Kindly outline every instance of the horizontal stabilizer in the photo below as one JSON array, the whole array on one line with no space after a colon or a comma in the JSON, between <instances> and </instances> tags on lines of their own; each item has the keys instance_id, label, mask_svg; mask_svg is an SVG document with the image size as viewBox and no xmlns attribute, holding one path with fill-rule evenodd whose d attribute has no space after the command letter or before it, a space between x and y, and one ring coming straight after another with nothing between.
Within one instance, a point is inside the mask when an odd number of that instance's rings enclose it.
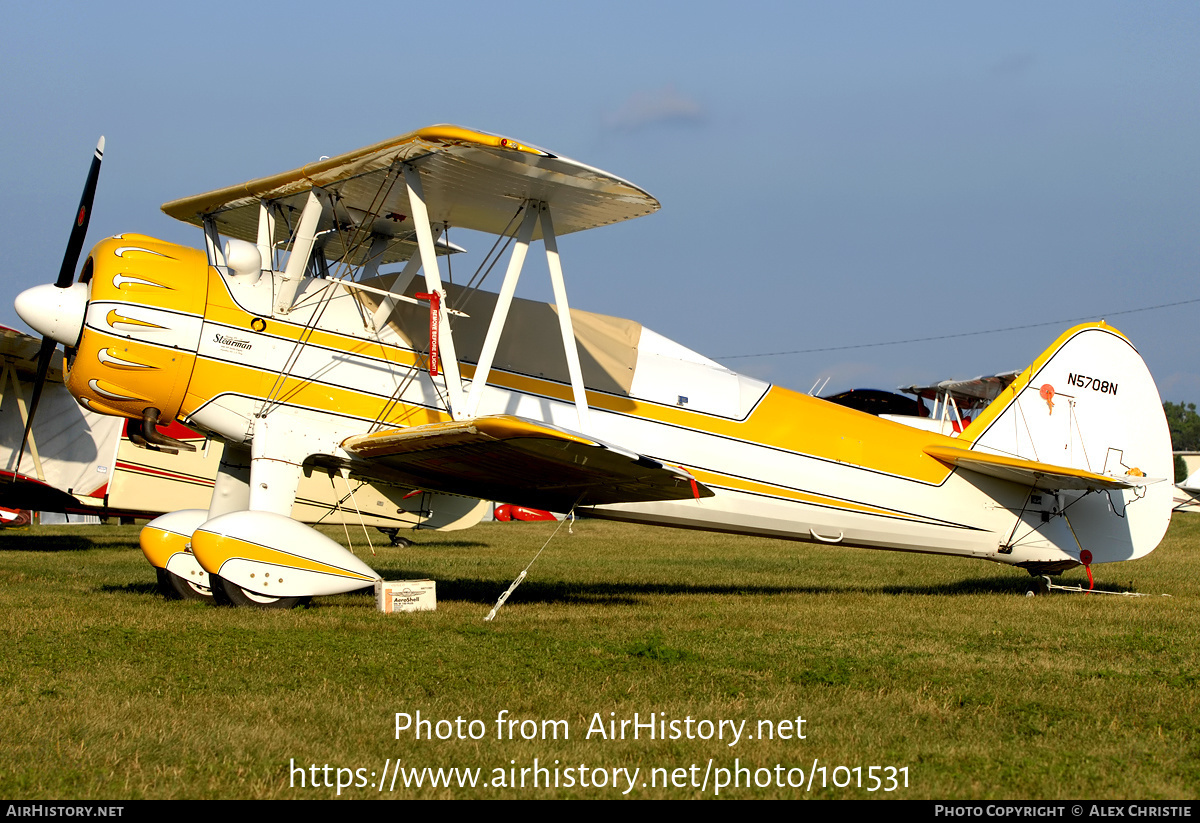
<instances>
[{"instance_id":1,"label":"horizontal stabilizer","mask_svg":"<svg viewBox=\"0 0 1200 823\"><path fill-rule=\"evenodd\" d=\"M506 415L493 415L471 420L429 424L351 437L341 444L349 454L367 461L414 486L555 511L567 511L577 504L590 505L688 499L713 496L713 492L680 469L558 427Z\"/></svg>"},{"instance_id":2,"label":"horizontal stabilizer","mask_svg":"<svg viewBox=\"0 0 1200 823\"><path fill-rule=\"evenodd\" d=\"M1131 489L1161 482L1162 478L1151 478L1135 475L1111 476L1078 469L1007 456L952 447L930 446L923 449L926 453L950 465L1006 480L1032 486L1045 491L1072 490L1086 491Z\"/></svg>"}]
</instances>

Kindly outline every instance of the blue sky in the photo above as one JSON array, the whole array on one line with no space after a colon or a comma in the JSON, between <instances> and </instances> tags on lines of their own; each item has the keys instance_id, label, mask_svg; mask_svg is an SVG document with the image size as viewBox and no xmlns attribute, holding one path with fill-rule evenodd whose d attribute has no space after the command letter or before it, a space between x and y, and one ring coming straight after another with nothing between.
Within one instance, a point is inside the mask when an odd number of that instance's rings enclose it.
<instances>
[{"instance_id":1,"label":"blue sky","mask_svg":"<svg viewBox=\"0 0 1200 823\"><path fill-rule=\"evenodd\" d=\"M481 4L323 4L10 4L0 36L2 222L11 271L0 291L0 322L23 329L10 304L21 287L54 280L95 139L104 133L108 146L88 242L126 230L199 246L200 232L161 215L162 202L283 170L433 123L449 122L513 136L626 177L661 199L664 210L646 219L564 238L561 244L573 306L630 317L733 368L803 390L829 376L828 390L960 377L1025 366L1069 323L932 342L757 357L735 355L832 348L1105 316L1141 349L1166 399L1200 402L1199 303L1119 315L1131 309L1200 299L1200 12L1196 3L733 3ZM546 296L542 267L527 271L525 295ZM458 240L481 255L484 239Z\"/></svg>"}]
</instances>

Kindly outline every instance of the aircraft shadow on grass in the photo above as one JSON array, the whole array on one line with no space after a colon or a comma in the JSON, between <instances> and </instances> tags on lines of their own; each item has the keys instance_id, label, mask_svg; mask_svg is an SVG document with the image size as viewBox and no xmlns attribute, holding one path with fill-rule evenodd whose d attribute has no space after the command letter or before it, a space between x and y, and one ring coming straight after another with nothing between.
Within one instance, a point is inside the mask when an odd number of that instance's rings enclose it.
<instances>
[{"instance_id":1,"label":"aircraft shadow on grass","mask_svg":"<svg viewBox=\"0 0 1200 823\"><path fill-rule=\"evenodd\" d=\"M161 594L156 581L148 581L143 583L135 583L120 585L105 585L98 587L96 591L100 593L113 594L131 594L148 596L152 596L161 601Z\"/></svg>"},{"instance_id":2,"label":"aircraft shadow on grass","mask_svg":"<svg viewBox=\"0 0 1200 823\"><path fill-rule=\"evenodd\" d=\"M994 577L990 578L969 578L947 583L867 586L861 585L800 585L792 586L655 583L638 584L622 583L600 583L582 584L570 582L525 580L513 596L512 603L633 605L650 595L721 596L860 594L944 596L988 594L1009 594L1022 595L1034 587L1033 578ZM437 579L438 600L492 605L506 587L502 581L474 578ZM157 597L160 591L154 581L100 586L97 592L131 594ZM435 574L419 569L383 568L384 580L435 579ZM1111 592L1133 591L1126 586L1110 585L1104 589ZM456 545L478 545L467 541L459 541Z\"/></svg>"},{"instance_id":3,"label":"aircraft shadow on grass","mask_svg":"<svg viewBox=\"0 0 1200 823\"><path fill-rule=\"evenodd\" d=\"M0 536L0 551L50 552L87 551L100 545L84 537L72 535L67 535L48 537L41 534L15 534L7 533Z\"/></svg>"},{"instance_id":4,"label":"aircraft shadow on grass","mask_svg":"<svg viewBox=\"0 0 1200 823\"><path fill-rule=\"evenodd\" d=\"M927 584L833 585L806 585L784 586L745 584L621 583L581 583L526 579L514 593L510 602L630 605L649 595L724 596L851 594L855 593L895 595L944 596L987 594L1023 594L1036 587L1033 578L999 576L987 578L965 578L959 581ZM436 583L438 600L493 604L506 587L506 583L494 580L466 578L439 578ZM435 575L424 569L380 569L385 580L434 578ZM1125 587L1113 585L1105 588L1111 591L1128 591Z\"/></svg>"},{"instance_id":5,"label":"aircraft shadow on grass","mask_svg":"<svg viewBox=\"0 0 1200 823\"><path fill-rule=\"evenodd\" d=\"M480 548L485 549L490 548L490 544L481 541L465 540L440 540L436 542L424 543L414 543L411 548L416 552L422 549L439 550L449 548Z\"/></svg>"}]
</instances>

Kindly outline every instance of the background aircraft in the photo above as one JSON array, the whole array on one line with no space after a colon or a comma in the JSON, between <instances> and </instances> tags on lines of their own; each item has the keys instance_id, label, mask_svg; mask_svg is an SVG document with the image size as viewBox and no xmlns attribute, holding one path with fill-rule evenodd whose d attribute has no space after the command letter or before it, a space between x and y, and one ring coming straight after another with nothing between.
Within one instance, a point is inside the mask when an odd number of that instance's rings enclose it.
<instances>
[{"instance_id":1,"label":"background aircraft","mask_svg":"<svg viewBox=\"0 0 1200 823\"><path fill-rule=\"evenodd\" d=\"M1200 512L1200 469L1175 486L1176 490L1173 501L1175 512Z\"/></svg>"}]
</instances>

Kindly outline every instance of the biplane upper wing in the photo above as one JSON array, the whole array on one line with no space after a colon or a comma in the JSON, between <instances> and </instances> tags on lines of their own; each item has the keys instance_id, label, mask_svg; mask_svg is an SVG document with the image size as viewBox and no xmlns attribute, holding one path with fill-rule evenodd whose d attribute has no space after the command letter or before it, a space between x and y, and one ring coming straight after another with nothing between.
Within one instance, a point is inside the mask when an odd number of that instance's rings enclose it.
<instances>
[{"instance_id":1,"label":"biplane upper wing","mask_svg":"<svg viewBox=\"0 0 1200 823\"><path fill-rule=\"evenodd\" d=\"M930 446L923 449L926 453L945 463L987 475L1032 486L1045 491L1070 490L1119 490L1145 486L1162 480L1132 474L1121 476L1101 474L1081 469L1050 464L1016 457L954 447Z\"/></svg>"},{"instance_id":2,"label":"biplane upper wing","mask_svg":"<svg viewBox=\"0 0 1200 823\"><path fill-rule=\"evenodd\" d=\"M959 404L974 405L982 401L990 402L996 398L1002 390L1012 383L1020 372L1009 371L993 375L982 375L974 378L962 380L946 380L930 385L915 385L900 387L899 391L926 399L934 399L943 393L949 393Z\"/></svg>"},{"instance_id":3,"label":"biplane upper wing","mask_svg":"<svg viewBox=\"0 0 1200 823\"><path fill-rule=\"evenodd\" d=\"M340 260L348 248L352 256L366 253L362 239L373 235L396 240L379 259L380 264L406 259L414 250L412 214L401 166L408 163L420 171L430 222L498 234L516 231L515 213L525 200L543 201L553 206L555 233L559 235L627 220L659 210L659 202L639 187L603 171L508 138L450 125L437 125L269 177L166 203L161 209L170 216L197 225L211 218L220 234L252 242L257 239L260 203L268 203L284 217L276 223L274 242L286 240L310 190L318 187L334 200L326 228L335 228L326 244L326 257Z\"/></svg>"},{"instance_id":4,"label":"biplane upper wing","mask_svg":"<svg viewBox=\"0 0 1200 823\"><path fill-rule=\"evenodd\" d=\"M469 420L429 424L350 437L342 445L347 452L408 480L415 486L556 511L567 511L577 504L588 505L711 497L714 493L682 470L588 437L539 422L508 415L489 415Z\"/></svg>"}]
</instances>

